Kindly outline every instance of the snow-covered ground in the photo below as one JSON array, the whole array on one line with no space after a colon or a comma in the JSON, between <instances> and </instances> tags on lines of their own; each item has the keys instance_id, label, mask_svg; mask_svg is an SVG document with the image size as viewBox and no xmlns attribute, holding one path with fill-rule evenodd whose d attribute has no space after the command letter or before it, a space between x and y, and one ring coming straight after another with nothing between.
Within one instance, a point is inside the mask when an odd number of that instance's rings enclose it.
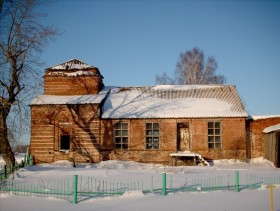
<instances>
[{"instance_id":1,"label":"snow-covered ground","mask_svg":"<svg viewBox=\"0 0 280 211\"><path fill-rule=\"evenodd\" d=\"M157 187L161 187L161 180L163 171L167 173L167 186L179 187L186 183L186 180L197 179L221 177L226 178L230 183L234 183L234 172L238 169L240 176L240 184L244 183L248 174L252 174L264 177L280 177L280 169L275 168L269 161L260 158L253 160L249 163L231 160L214 161L211 166L199 167L171 167L154 164L143 164L134 162L116 161L107 161L95 164L78 164L75 169L69 161L62 161L51 164L44 164L35 166L31 166L20 170L15 174L15 181L27 184L38 184L42 183L46 184L63 180L67 178L71 179L75 175L86 177L88 176L112 182L116 181L121 182L125 182L140 181L144 183L144 188ZM205 210L209 211L228 210L270 210L270 194L269 189L264 186L257 190L242 190L241 192L227 191L201 192L190 193L182 192L170 193L166 196L155 193L144 194L140 191L127 192L121 196L99 197L81 201L77 204L73 204L68 201L51 197L43 198L32 196L22 196L0 193L0 211L25 210L65 210L69 211L74 210L159 210ZM280 211L280 187L278 186L273 190L274 198L274 210Z\"/></svg>"}]
</instances>

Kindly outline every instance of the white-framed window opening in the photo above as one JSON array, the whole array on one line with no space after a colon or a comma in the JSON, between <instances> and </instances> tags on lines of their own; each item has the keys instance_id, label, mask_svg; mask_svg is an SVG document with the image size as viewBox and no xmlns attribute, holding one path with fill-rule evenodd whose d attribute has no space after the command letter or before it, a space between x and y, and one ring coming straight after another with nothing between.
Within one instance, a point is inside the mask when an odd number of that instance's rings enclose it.
<instances>
[{"instance_id":1,"label":"white-framed window opening","mask_svg":"<svg viewBox=\"0 0 280 211\"><path fill-rule=\"evenodd\" d=\"M118 122L120 123L116 123L114 130L114 145L116 150L127 150L128 148L128 123L126 123Z\"/></svg>"},{"instance_id":2,"label":"white-framed window opening","mask_svg":"<svg viewBox=\"0 0 280 211\"><path fill-rule=\"evenodd\" d=\"M221 135L222 135L221 130L221 122L219 121L210 121L212 122L208 122L208 148L211 149L221 149L222 140Z\"/></svg>"},{"instance_id":3,"label":"white-framed window opening","mask_svg":"<svg viewBox=\"0 0 280 211\"><path fill-rule=\"evenodd\" d=\"M146 149L159 149L159 134L160 132L159 127L159 123L146 123Z\"/></svg>"}]
</instances>

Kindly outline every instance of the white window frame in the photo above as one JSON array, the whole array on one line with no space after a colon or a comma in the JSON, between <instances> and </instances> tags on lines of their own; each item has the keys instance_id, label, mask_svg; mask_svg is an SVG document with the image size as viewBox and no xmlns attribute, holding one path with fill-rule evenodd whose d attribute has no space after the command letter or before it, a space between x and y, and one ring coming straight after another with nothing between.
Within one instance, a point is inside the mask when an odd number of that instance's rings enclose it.
<instances>
[{"instance_id":1,"label":"white window frame","mask_svg":"<svg viewBox=\"0 0 280 211\"><path fill-rule=\"evenodd\" d=\"M211 149L222 149L222 122L218 120L214 120L212 121L208 121L207 126L207 134L208 148Z\"/></svg>"},{"instance_id":2,"label":"white window frame","mask_svg":"<svg viewBox=\"0 0 280 211\"><path fill-rule=\"evenodd\" d=\"M128 150L129 148L129 124L126 122L119 122L115 124L114 131L114 149L117 150Z\"/></svg>"},{"instance_id":3,"label":"white window frame","mask_svg":"<svg viewBox=\"0 0 280 211\"><path fill-rule=\"evenodd\" d=\"M160 149L160 124L157 122L147 122L146 125L146 135L145 142L147 151L148 150L156 150Z\"/></svg>"}]
</instances>

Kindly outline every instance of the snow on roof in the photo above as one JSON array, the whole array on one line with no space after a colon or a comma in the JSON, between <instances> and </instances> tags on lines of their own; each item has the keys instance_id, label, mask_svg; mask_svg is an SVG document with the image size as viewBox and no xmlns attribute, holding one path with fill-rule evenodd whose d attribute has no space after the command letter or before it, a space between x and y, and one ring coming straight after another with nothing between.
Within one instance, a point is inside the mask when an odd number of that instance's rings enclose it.
<instances>
[{"instance_id":1,"label":"snow on roof","mask_svg":"<svg viewBox=\"0 0 280 211\"><path fill-rule=\"evenodd\" d=\"M102 78L103 80L103 76L100 73L98 69L98 68L95 67L87 64L78 59L75 59L68 61L61 64L50 67L46 69L46 75L51 76L66 76L70 77L83 76L97 76Z\"/></svg>"},{"instance_id":2,"label":"snow on roof","mask_svg":"<svg viewBox=\"0 0 280 211\"><path fill-rule=\"evenodd\" d=\"M78 76L82 75L86 76L85 75L90 76L94 76L98 75L94 72L90 71L86 71L78 70L79 71L71 72L57 71L48 73L48 75L54 75L69 76Z\"/></svg>"},{"instance_id":3,"label":"snow on roof","mask_svg":"<svg viewBox=\"0 0 280 211\"><path fill-rule=\"evenodd\" d=\"M256 115L250 116L251 119L256 120L266 119L273 118L280 118L280 114L276 115Z\"/></svg>"},{"instance_id":4,"label":"snow on roof","mask_svg":"<svg viewBox=\"0 0 280 211\"><path fill-rule=\"evenodd\" d=\"M65 62L61 64L60 64L47 68L47 70L72 70L76 69L80 70L85 69L89 69L96 68L96 67L89 65L85 63L80 60L76 59L72 59L72 60Z\"/></svg>"},{"instance_id":5,"label":"snow on roof","mask_svg":"<svg viewBox=\"0 0 280 211\"><path fill-rule=\"evenodd\" d=\"M102 117L105 118L192 118L215 117L247 117L247 114L237 93L235 86L215 85L158 85L160 86L140 87L132 87L114 88L109 95L104 104Z\"/></svg>"},{"instance_id":6,"label":"snow on roof","mask_svg":"<svg viewBox=\"0 0 280 211\"><path fill-rule=\"evenodd\" d=\"M102 102L102 101L106 96L107 92L100 92L99 94L95 95L73 95L69 96L49 95L40 95L33 99L30 105L48 105L55 104L59 105L70 104L98 104Z\"/></svg>"},{"instance_id":7,"label":"snow on roof","mask_svg":"<svg viewBox=\"0 0 280 211\"><path fill-rule=\"evenodd\" d=\"M269 133L280 130L280 124L276 124L278 125L275 125L268 127L263 130L264 133Z\"/></svg>"}]
</instances>

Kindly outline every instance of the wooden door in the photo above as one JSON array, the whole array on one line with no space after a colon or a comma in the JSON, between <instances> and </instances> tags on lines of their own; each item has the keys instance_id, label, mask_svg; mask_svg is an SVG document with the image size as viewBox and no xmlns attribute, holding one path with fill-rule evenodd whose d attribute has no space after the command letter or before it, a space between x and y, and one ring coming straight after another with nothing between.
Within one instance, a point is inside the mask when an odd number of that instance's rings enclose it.
<instances>
[{"instance_id":1,"label":"wooden door","mask_svg":"<svg viewBox=\"0 0 280 211\"><path fill-rule=\"evenodd\" d=\"M190 151L190 138L189 123L178 123L177 126L177 151Z\"/></svg>"}]
</instances>

